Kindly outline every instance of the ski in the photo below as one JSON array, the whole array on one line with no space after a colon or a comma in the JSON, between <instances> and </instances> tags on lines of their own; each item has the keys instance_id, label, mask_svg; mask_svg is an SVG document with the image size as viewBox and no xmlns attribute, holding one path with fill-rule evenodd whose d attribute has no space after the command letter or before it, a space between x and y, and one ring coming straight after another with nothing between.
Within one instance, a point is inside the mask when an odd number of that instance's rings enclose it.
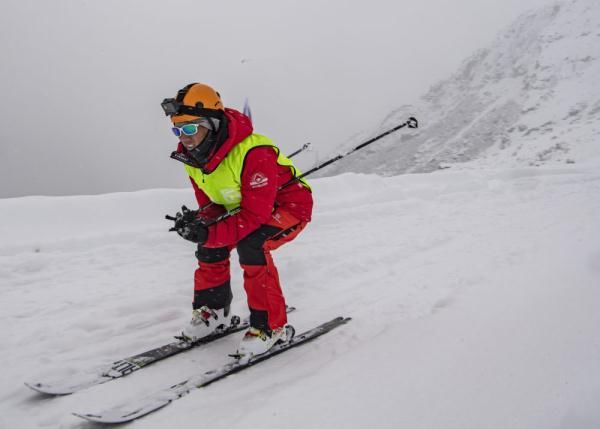
<instances>
[{"instance_id":1,"label":"ski","mask_svg":"<svg viewBox=\"0 0 600 429\"><path fill-rule=\"evenodd\" d=\"M194 390L205 387L214 382L241 371L297 346L304 344L348 322L350 318L338 317L330 321L322 324L301 334L295 336L289 341L276 345L266 353L246 359L242 358L236 358L220 367L189 378L184 381L145 397L131 400L131 401L100 412L90 413L72 413L76 416L92 422L107 424L115 424L128 422L144 416L164 407Z\"/></svg>"},{"instance_id":2,"label":"ski","mask_svg":"<svg viewBox=\"0 0 600 429\"><path fill-rule=\"evenodd\" d=\"M25 382L26 386L39 393L56 396L71 394L81 390L126 376L151 364L207 343L217 340L233 333L245 330L249 327L249 319L240 320L239 316L233 316L230 320L230 324L210 335L197 341L191 342L176 336L177 341L128 357L118 360L108 366L92 369L86 372L79 373L69 377L45 382ZM294 311L295 307L286 307L288 313Z\"/></svg>"}]
</instances>

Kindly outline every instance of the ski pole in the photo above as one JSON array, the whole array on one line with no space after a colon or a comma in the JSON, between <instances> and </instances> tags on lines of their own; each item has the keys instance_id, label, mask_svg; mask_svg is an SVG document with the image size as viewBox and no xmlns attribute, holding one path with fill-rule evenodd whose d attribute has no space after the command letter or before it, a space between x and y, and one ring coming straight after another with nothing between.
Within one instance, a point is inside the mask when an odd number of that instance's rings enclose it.
<instances>
[{"instance_id":1,"label":"ski pole","mask_svg":"<svg viewBox=\"0 0 600 429\"><path fill-rule=\"evenodd\" d=\"M300 148L294 152L287 156L287 158L291 158L302 152L308 148L312 144L309 142L307 143L306 143Z\"/></svg>"},{"instance_id":2,"label":"ski pole","mask_svg":"<svg viewBox=\"0 0 600 429\"><path fill-rule=\"evenodd\" d=\"M418 128L418 122L416 118L410 117L407 121L381 134L357 146L346 153L338 155L331 159L322 163L297 177L292 178L291 180L279 187L279 190L284 188L321 169L349 155L398 130L405 127L413 129Z\"/></svg>"},{"instance_id":3,"label":"ski pole","mask_svg":"<svg viewBox=\"0 0 600 429\"><path fill-rule=\"evenodd\" d=\"M418 122L416 118L410 117L407 121L363 143L359 145L347 152L339 155L313 168L305 173L293 178L279 187L278 190L280 190L325 167L361 149L386 136L402 128L407 127L413 129L418 128ZM234 215L241 209L238 208L223 214L205 224L206 227L213 225Z\"/></svg>"}]
</instances>

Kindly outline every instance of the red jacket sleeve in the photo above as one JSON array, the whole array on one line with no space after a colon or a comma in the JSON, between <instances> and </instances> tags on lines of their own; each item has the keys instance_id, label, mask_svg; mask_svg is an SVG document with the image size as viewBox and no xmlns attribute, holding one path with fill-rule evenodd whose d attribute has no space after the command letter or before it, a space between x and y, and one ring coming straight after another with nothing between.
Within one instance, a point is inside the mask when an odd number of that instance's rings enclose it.
<instances>
[{"instance_id":1,"label":"red jacket sleeve","mask_svg":"<svg viewBox=\"0 0 600 429\"><path fill-rule=\"evenodd\" d=\"M270 220L273 210L278 187L277 178L278 165L276 150L270 147L258 147L247 153L241 177L241 195L240 212L210 227L207 241L204 246L213 248L229 246L235 244Z\"/></svg>"}]
</instances>

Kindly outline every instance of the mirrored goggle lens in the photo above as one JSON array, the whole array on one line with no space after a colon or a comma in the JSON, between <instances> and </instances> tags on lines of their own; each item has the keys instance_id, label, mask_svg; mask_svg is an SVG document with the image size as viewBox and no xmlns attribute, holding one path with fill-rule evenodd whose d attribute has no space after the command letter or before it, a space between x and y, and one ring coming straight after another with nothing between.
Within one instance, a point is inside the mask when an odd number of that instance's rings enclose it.
<instances>
[{"instance_id":1,"label":"mirrored goggle lens","mask_svg":"<svg viewBox=\"0 0 600 429\"><path fill-rule=\"evenodd\" d=\"M189 136L195 135L198 131L199 124L187 124L180 127L172 127L172 131L176 137L180 137L183 134Z\"/></svg>"}]
</instances>

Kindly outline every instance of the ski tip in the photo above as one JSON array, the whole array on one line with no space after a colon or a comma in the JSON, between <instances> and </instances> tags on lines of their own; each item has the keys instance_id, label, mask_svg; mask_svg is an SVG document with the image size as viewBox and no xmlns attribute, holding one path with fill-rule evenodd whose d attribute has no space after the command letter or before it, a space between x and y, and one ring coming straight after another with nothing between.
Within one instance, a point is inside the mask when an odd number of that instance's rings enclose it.
<instances>
[{"instance_id":1,"label":"ski tip","mask_svg":"<svg viewBox=\"0 0 600 429\"><path fill-rule=\"evenodd\" d=\"M34 383L24 382L24 385L34 391L40 393L46 393L43 391L39 389L42 387L41 383Z\"/></svg>"},{"instance_id":2,"label":"ski tip","mask_svg":"<svg viewBox=\"0 0 600 429\"><path fill-rule=\"evenodd\" d=\"M70 391L62 391L54 389L50 386L46 385L42 383L38 383L24 382L24 385L34 391L41 394L51 396L63 396L68 395L74 393Z\"/></svg>"},{"instance_id":3,"label":"ski tip","mask_svg":"<svg viewBox=\"0 0 600 429\"><path fill-rule=\"evenodd\" d=\"M83 413L71 412L72 415L93 423L101 424L106 425L118 425L130 422L134 419L122 418L108 418L105 416L98 415L87 413Z\"/></svg>"},{"instance_id":4,"label":"ski tip","mask_svg":"<svg viewBox=\"0 0 600 429\"><path fill-rule=\"evenodd\" d=\"M96 416L98 415L79 413L73 412L72 415L94 423L105 423L101 418L101 416Z\"/></svg>"}]
</instances>

